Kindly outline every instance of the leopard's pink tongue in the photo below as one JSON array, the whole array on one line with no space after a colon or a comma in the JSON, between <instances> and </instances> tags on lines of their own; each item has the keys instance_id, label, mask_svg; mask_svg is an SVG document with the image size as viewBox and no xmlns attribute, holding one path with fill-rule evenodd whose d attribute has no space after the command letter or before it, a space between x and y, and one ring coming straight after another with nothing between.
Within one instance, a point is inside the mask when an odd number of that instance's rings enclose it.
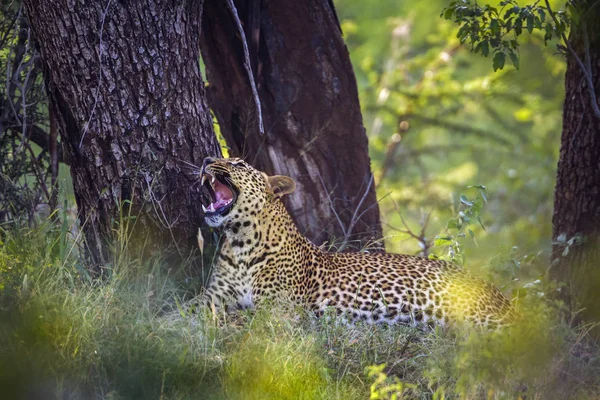
<instances>
[{"instance_id":1,"label":"leopard's pink tongue","mask_svg":"<svg viewBox=\"0 0 600 400\"><path fill-rule=\"evenodd\" d=\"M209 210L213 211L230 203L233 198L233 194L231 190L226 186L220 183L220 182L216 180L213 184L213 189L215 193L215 202L211 203L209 207Z\"/></svg>"}]
</instances>

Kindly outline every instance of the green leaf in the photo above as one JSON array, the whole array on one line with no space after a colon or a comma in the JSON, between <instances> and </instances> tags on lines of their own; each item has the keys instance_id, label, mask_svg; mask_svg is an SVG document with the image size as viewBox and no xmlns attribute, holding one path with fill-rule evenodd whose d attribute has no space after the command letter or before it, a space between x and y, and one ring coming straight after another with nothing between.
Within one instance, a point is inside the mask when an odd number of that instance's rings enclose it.
<instances>
[{"instance_id":1,"label":"green leaf","mask_svg":"<svg viewBox=\"0 0 600 400\"><path fill-rule=\"evenodd\" d=\"M545 20L546 15L544 9L540 8L538 8L538 11L539 17L542 23L546 21ZM541 30L541 27L540 28Z\"/></svg>"},{"instance_id":2,"label":"green leaf","mask_svg":"<svg viewBox=\"0 0 600 400\"><path fill-rule=\"evenodd\" d=\"M484 202L486 203L488 202L487 195L487 187L481 184L477 184L475 185L466 186L469 188L475 188L479 190L479 193Z\"/></svg>"},{"instance_id":3,"label":"green leaf","mask_svg":"<svg viewBox=\"0 0 600 400\"><path fill-rule=\"evenodd\" d=\"M471 238L474 242L477 247L478 245L478 243L475 237L475 236L474 232L470 229L468 229L468 232Z\"/></svg>"},{"instance_id":4,"label":"green leaf","mask_svg":"<svg viewBox=\"0 0 600 400\"><path fill-rule=\"evenodd\" d=\"M514 29L515 33L517 36L521 34L522 32L522 22L523 22L521 18L517 18L515 21Z\"/></svg>"},{"instance_id":5,"label":"green leaf","mask_svg":"<svg viewBox=\"0 0 600 400\"><path fill-rule=\"evenodd\" d=\"M469 26L467 25L463 25L459 30L457 34L457 39L458 37L462 45L465 42L468 36L469 32Z\"/></svg>"},{"instance_id":6,"label":"green leaf","mask_svg":"<svg viewBox=\"0 0 600 400\"><path fill-rule=\"evenodd\" d=\"M453 237L448 235L439 235L435 237L434 242L434 246L443 246L449 244L451 244L453 240Z\"/></svg>"},{"instance_id":7,"label":"green leaf","mask_svg":"<svg viewBox=\"0 0 600 400\"><path fill-rule=\"evenodd\" d=\"M518 14L519 10L519 7L512 7L507 10L504 15L504 19L509 19L507 18L514 14Z\"/></svg>"},{"instance_id":8,"label":"green leaf","mask_svg":"<svg viewBox=\"0 0 600 400\"><path fill-rule=\"evenodd\" d=\"M464 195L461 195L460 198L461 203L469 207L472 207L473 205L473 203L467 199L468 198Z\"/></svg>"},{"instance_id":9,"label":"green leaf","mask_svg":"<svg viewBox=\"0 0 600 400\"><path fill-rule=\"evenodd\" d=\"M477 219L480 224L480 225L484 231L487 231L480 217L481 216L477 216Z\"/></svg>"},{"instance_id":10,"label":"green leaf","mask_svg":"<svg viewBox=\"0 0 600 400\"><path fill-rule=\"evenodd\" d=\"M472 202L472 212L473 214L477 214L481 211L483 207L483 203L480 197L476 197Z\"/></svg>"},{"instance_id":11,"label":"green leaf","mask_svg":"<svg viewBox=\"0 0 600 400\"><path fill-rule=\"evenodd\" d=\"M505 62L505 54L502 52L496 52L493 59L493 65L494 71L500 70L504 68Z\"/></svg>"},{"instance_id":12,"label":"green leaf","mask_svg":"<svg viewBox=\"0 0 600 400\"><path fill-rule=\"evenodd\" d=\"M480 194L485 203L489 202L488 201L487 196L485 189L481 190L480 189Z\"/></svg>"},{"instance_id":13,"label":"green leaf","mask_svg":"<svg viewBox=\"0 0 600 400\"><path fill-rule=\"evenodd\" d=\"M512 51L509 54L511 61L514 67L518 70L519 68L519 58L517 53Z\"/></svg>"},{"instance_id":14,"label":"green leaf","mask_svg":"<svg viewBox=\"0 0 600 400\"><path fill-rule=\"evenodd\" d=\"M446 8L443 12L443 17L447 20L451 20L454 14L455 10L454 8Z\"/></svg>"},{"instance_id":15,"label":"green leaf","mask_svg":"<svg viewBox=\"0 0 600 400\"><path fill-rule=\"evenodd\" d=\"M498 19L495 18L491 20L490 24L490 28L491 34L495 36L499 35L500 31L500 29Z\"/></svg>"},{"instance_id":16,"label":"green leaf","mask_svg":"<svg viewBox=\"0 0 600 400\"><path fill-rule=\"evenodd\" d=\"M456 218L452 218L448 221L447 225L447 229L460 229L460 227L457 219Z\"/></svg>"},{"instance_id":17,"label":"green leaf","mask_svg":"<svg viewBox=\"0 0 600 400\"><path fill-rule=\"evenodd\" d=\"M485 185L479 184L474 185L466 186L469 188L475 188L485 191L487 190L487 187Z\"/></svg>"},{"instance_id":18,"label":"green leaf","mask_svg":"<svg viewBox=\"0 0 600 400\"><path fill-rule=\"evenodd\" d=\"M487 57L489 54L489 44L488 40L483 40L485 41L481 42L481 54L485 57Z\"/></svg>"},{"instance_id":19,"label":"green leaf","mask_svg":"<svg viewBox=\"0 0 600 400\"><path fill-rule=\"evenodd\" d=\"M534 17L533 15L529 15L527 18L527 29L530 34L531 34L534 28Z\"/></svg>"}]
</instances>

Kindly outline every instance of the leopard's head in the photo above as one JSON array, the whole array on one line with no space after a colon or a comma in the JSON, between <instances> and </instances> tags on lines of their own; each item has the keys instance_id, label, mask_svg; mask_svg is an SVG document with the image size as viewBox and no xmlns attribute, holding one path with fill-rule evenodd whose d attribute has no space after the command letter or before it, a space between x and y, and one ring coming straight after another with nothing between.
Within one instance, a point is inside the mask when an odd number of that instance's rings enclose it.
<instances>
[{"instance_id":1,"label":"leopard's head","mask_svg":"<svg viewBox=\"0 0 600 400\"><path fill-rule=\"evenodd\" d=\"M210 194L210 202L208 206L202 205L205 215L205 220L209 226L218 227L237 222L243 222L255 219L266 204L286 194L292 193L295 188L295 183L291 178L284 176L269 176L262 172L257 170L241 159L236 158L220 159L207 157L204 161L201 173L201 182Z\"/></svg>"}]
</instances>

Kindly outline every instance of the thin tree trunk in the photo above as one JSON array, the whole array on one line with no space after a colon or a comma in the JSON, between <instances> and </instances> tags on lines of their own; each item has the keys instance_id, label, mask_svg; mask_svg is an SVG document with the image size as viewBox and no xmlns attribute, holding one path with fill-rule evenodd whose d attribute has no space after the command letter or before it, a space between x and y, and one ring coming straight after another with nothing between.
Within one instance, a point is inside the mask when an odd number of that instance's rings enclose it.
<instances>
[{"instance_id":1,"label":"thin tree trunk","mask_svg":"<svg viewBox=\"0 0 600 400\"><path fill-rule=\"evenodd\" d=\"M569 53L565 83L566 96L563 114L563 128L555 194L555 203L553 219L553 261L550 271L552 279L567 285L560 288L559 297L564 300L571 310L579 313L576 320L600 320L600 228L600 119L593 114L591 102L598 101L600 90L600 38L599 29L600 13L596 6L595 16L588 15L582 20L587 26L589 48L585 44L585 32L582 25L572 27L570 42L582 61L589 64L593 78L593 85L596 95L592 98L583 72L575 58Z\"/></svg>"},{"instance_id":2,"label":"thin tree trunk","mask_svg":"<svg viewBox=\"0 0 600 400\"><path fill-rule=\"evenodd\" d=\"M132 241L152 250L159 244L175 245L181 256L186 257L194 235L201 221L200 188L193 173L185 173L184 161L200 164L205 155L220 155L220 149L213 132L211 118L205 102L203 83L199 68L199 41L202 1L139 0L126 2L113 0L94 1L74 0L25 0L26 11L44 62L48 93L56 114L56 120L69 161L77 203L91 261L98 266L110 261L108 245L124 225L135 226Z\"/></svg>"},{"instance_id":3,"label":"thin tree trunk","mask_svg":"<svg viewBox=\"0 0 600 400\"><path fill-rule=\"evenodd\" d=\"M242 35L225 0L207 0L202 25L201 47L207 73L209 102L219 122L231 155L241 156L258 168L270 174L283 174L293 177L298 184L296 192L288 198L286 205L302 233L318 244L328 241L360 247L368 241L381 238L379 211L370 166L367 137L363 126L355 78L332 2L325 0L287 1L264 0L234 1L245 31ZM260 99L265 133L259 134L259 123L243 50L242 37L246 38L251 67Z\"/></svg>"}]
</instances>

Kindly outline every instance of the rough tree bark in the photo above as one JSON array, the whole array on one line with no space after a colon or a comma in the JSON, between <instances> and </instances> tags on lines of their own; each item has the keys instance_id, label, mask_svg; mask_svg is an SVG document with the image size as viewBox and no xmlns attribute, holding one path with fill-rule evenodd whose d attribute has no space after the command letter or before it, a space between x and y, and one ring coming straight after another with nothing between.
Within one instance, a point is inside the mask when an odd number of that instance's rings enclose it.
<instances>
[{"instance_id":1,"label":"rough tree bark","mask_svg":"<svg viewBox=\"0 0 600 400\"><path fill-rule=\"evenodd\" d=\"M202 1L138 0L134 1L24 0L28 17L44 62L47 88L69 162L78 207L89 254L94 265L110 262L108 243L123 216L136 215L134 239L150 240L149 250L158 244L175 244L184 258L201 221L200 188L193 173L185 173L184 161L199 165L206 155L220 155L220 149L212 129L212 121L205 101L203 83L199 68L199 42Z\"/></svg>"},{"instance_id":2,"label":"rough tree bark","mask_svg":"<svg viewBox=\"0 0 600 400\"><path fill-rule=\"evenodd\" d=\"M332 3L328 0L286 1L265 0L235 1L237 12L245 30L251 65L261 103L265 134L259 134L257 116L244 57L241 35L226 0L207 0L203 16L201 46L207 73L209 103L217 118L231 155L240 156L267 173L289 175L298 183L296 193L288 197L286 205L300 230L316 243L335 240L338 246L346 239L346 243L359 247L371 239L381 239L379 211L371 173L367 139L362 121L355 77Z\"/></svg>"},{"instance_id":3,"label":"rough tree bark","mask_svg":"<svg viewBox=\"0 0 600 400\"><path fill-rule=\"evenodd\" d=\"M591 103L600 101L600 12L596 6L581 19L582 24L575 25L571 28L570 41L580 60L590 66L595 96L591 95L583 70L572 54L568 54L567 70L565 80L566 95L563 113L563 127L555 193L555 203L553 219L553 261L550 272L552 278L567 285L560 289L559 297L565 301L571 310L579 312L576 320L600 320L600 227L600 118L594 115ZM578 6L585 6L586 1L581 1Z\"/></svg>"}]
</instances>

